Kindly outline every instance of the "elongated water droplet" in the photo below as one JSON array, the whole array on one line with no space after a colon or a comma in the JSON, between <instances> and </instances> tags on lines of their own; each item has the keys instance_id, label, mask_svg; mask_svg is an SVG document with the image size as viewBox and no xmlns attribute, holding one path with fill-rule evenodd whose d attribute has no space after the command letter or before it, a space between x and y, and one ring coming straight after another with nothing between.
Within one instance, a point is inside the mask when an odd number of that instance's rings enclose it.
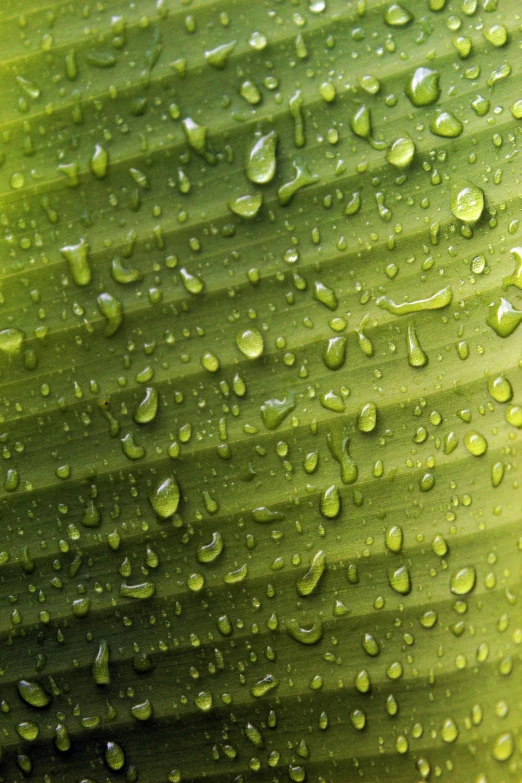
<instances>
[{"instance_id":1,"label":"elongated water droplet","mask_svg":"<svg viewBox=\"0 0 522 783\"><path fill-rule=\"evenodd\" d=\"M296 192L301 189L316 182L318 176L310 171L307 164L301 158L296 158L292 163L294 171L294 178L280 186L277 192L279 204L284 205L288 204Z\"/></svg>"},{"instance_id":2,"label":"elongated water droplet","mask_svg":"<svg viewBox=\"0 0 522 783\"><path fill-rule=\"evenodd\" d=\"M314 645L321 640L323 633L322 623L318 620L317 620L310 626L301 627L296 619L293 618L286 623L286 629L290 636L302 644L307 645Z\"/></svg>"},{"instance_id":3,"label":"elongated water droplet","mask_svg":"<svg viewBox=\"0 0 522 783\"><path fill-rule=\"evenodd\" d=\"M371 115L369 107L363 104L352 117L350 121L351 128L354 134L359 137L365 139L369 139L372 134L372 130Z\"/></svg>"},{"instance_id":4,"label":"elongated water droplet","mask_svg":"<svg viewBox=\"0 0 522 783\"><path fill-rule=\"evenodd\" d=\"M323 360L327 368L331 370L338 370L344 365L346 357L346 352L347 338L343 335L340 335L329 338L323 352Z\"/></svg>"},{"instance_id":5,"label":"elongated water droplet","mask_svg":"<svg viewBox=\"0 0 522 783\"><path fill-rule=\"evenodd\" d=\"M88 258L88 243L82 238L78 244L65 246L60 249L62 256L68 261L72 277L76 285L80 286L84 286L88 285L91 279L91 270Z\"/></svg>"},{"instance_id":6,"label":"elongated water droplet","mask_svg":"<svg viewBox=\"0 0 522 783\"><path fill-rule=\"evenodd\" d=\"M156 588L153 582L147 581L139 584L129 585L124 583L120 585L120 596L141 600L152 597L155 593Z\"/></svg>"},{"instance_id":7,"label":"elongated water droplet","mask_svg":"<svg viewBox=\"0 0 522 783\"><path fill-rule=\"evenodd\" d=\"M506 761L513 755L515 748L515 742L512 733L508 731L497 736L494 742L492 750L492 754L495 760L503 762Z\"/></svg>"},{"instance_id":8,"label":"elongated water droplet","mask_svg":"<svg viewBox=\"0 0 522 783\"><path fill-rule=\"evenodd\" d=\"M17 688L20 698L29 705L36 708L41 708L45 707L50 703L51 699L50 695L44 690L40 684L34 681L26 680L19 680L17 683Z\"/></svg>"},{"instance_id":9,"label":"elongated water droplet","mask_svg":"<svg viewBox=\"0 0 522 783\"><path fill-rule=\"evenodd\" d=\"M97 685L105 685L110 683L110 676L109 665L110 651L109 646L106 640L101 639L99 643L99 647L92 665L92 675L94 680Z\"/></svg>"},{"instance_id":10,"label":"elongated water droplet","mask_svg":"<svg viewBox=\"0 0 522 783\"><path fill-rule=\"evenodd\" d=\"M257 184L266 184L272 180L276 171L276 150L278 139L278 135L276 131L270 131L268 134L256 137L246 157L246 174L249 180Z\"/></svg>"},{"instance_id":11,"label":"elongated water droplet","mask_svg":"<svg viewBox=\"0 0 522 783\"><path fill-rule=\"evenodd\" d=\"M123 322L123 307L121 301L107 292L100 294L97 298L98 309L107 321L103 334L107 337L113 336L120 327Z\"/></svg>"},{"instance_id":12,"label":"elongated water droplet","mask_svg":"<svg viewBox=\"0 0 522 783\"><path fill-rule=\"evenodd\" d=\"M361 432L370 433L375 429L377 421L377 409L375 403L371 402L365 404L361 409L358 416L357 423L358 428Z\"/></svg>"},{"instance_id":13,"label":"elongated water droplet","mask_svg":"<svg viewBox=\"0 0 522 783\"><path fill-rule=\"evenodd\" d=\"M424 367L428 362L428 357L422 349L417 336L414 324L410 323L409 322L407 332L407 345L408 361L411 366L417 368Z\"/></svg>"},{"instance_id":14,"label":"elongated water droplet","mask_svg":"<svg viewBox=\"0 0 522 783\"><path fill-rule=\"evenodd\" d=\"M157 414L159 399L158 391L153 387L146 387L144 398L140 401L135 410L133 416L135 422L141 424L149 423L154 420Z\"/></svg>"},{"instance_id":15,"label":"elongated water droplet","mask_svg":"<svg viewBox=\"0 0 522 783\"><path fill-rule=\"evenodd\" d=\"M408 302L396 303L387 296L380 297L376 300L376 304L383 309L395 315L405 315L417 312L432 310L442 309L450 304L453 298L453 292L450 286L447 286L426 299L421 299Z\"/></svg>"},{"instance_id":16,"label":"elongated water droplet","mask_svg":"<svg viewBox=\"0 0 522 783\"><path fill-rule=\"evenodd\" d=\"M337 431L331 431L327 433L327 442L331 453L335 460L339 463L341 470L341 479L344 484L350 484L356 481L358 476L358 468L349 451L350 437Z\"/></svg>"},{"instance_id":17,"label":"elongated water droplet","mask_svg":"<svg viewBox=\"0 0 522 783\"><path fill-rule=\"evenodd\" d=\"M217 69L221 69L225 68L229 56L235 47L236 40L220 45L211 50L205 51L205 59L211 66Z\"/></svg>"},{"instance_id":18,"label":"elongated water droplet","mask_svg":"<svg viewBox=\"0 0 522 783\"><path fill-rule=\"evenodd\" d=\"M98 508L95 504L93 500L90 500L87 505L81 520L82 525L87 528L96 528L100 526L101 522L101 514Z\"/></svg>"},{"instance_id":19,"label":"elongated water droplet","mask_svg":"<svg viewBox=\"0 0 522 783\"><path fill-rule=\"evenodd\" d=\"M393 525L387 528L385 536L385 543L387 548L392 552L396 553L400 553L402 549L403 541L403 533L402 528L398 525Z\"/></svg>"},{"instance_id":20,"label":"elongated water droplet","mask_svg":"<svg viewBox=\"0 0 522 783\"><path fill-rule=\"evenodd\" d=\"M111 770L116 771L122 769L125 763L125 755L121 746L117 743L113 741L108 741L106 745L105 754L104 754L107 765Z\"/></svg>"},{"instance_id":21,"label":"elongated water droplet","mask_svg":"<svg viewBox=\"0 0 522 783\"><path fill-rule=\"evenodd\" d=\"M307 596L316 590L320 580L324 573L326 568L326 555L321 549L312 557L309 570L296 582L297 589L300 595Z\"/></svg>"},{"instance_id":22,"label":"elongated water droplet","mask_svg":"<svg viewBox=\"0 0 522 783\"><path fill-rule=\"evenodd\" d=\"M331 485L321 492L320 505L320 511L322 515L328 519L335 519L339 515L341 508L341 498L338 490L335 485Z\"/></svg>"},{"instance_id":23,"label":"elongated water droplet","mask_svg":"<svg viewBox=\"0 0 522 783\"><path fill-rule=\"evenodd\" d=\"M246 219L253 219L258 213L263 201L263 194L259 192L254 194L248 194L229 200L228 205L229 209L235 214Z\"/></svg>"},{"instance_id":24,"label":"elongated water droplet","mask_svg":"<svg viewBox=\"0 0 522 783\"><path fill-rule=\"evenodd\" d=\"M338 306L338 300L333 290L319 281L315 281L314 286L314 299L315 299L325 305L329 310L335 310Z\"/></svg>"},{"instance_id":25,"label":"elongated water droplet","mask_svg":"<svg viewBox=\"0 0 522 783\"><path fill-rule=\"evenodd\" d=\"M250 691L251 695L257 698L261 698L267 694L271 691L278 687L279 681L273 674L268 674L264 677L251 686Z\"/></svg>"},{"instance_id":26,"label":"elongated water droplet","mask_svg":"<svg viewBox=\"0 0 522 783\"><path fill-rule=\"evenodd\" d=\"M198 295L203 291L204 287L204 282L198 277L193 275L183 268L181 268L180 273L184 286L188 292L194 295Z\"/></svg>"},{"instance_id":27,"label":"elongated water droplet","mask_svg":"<svg viewBox=\"0 0 522 783\"><path fill-rule=\"evenodd\" d=\"M106 177L108 172L109 159L109 155L106 149L98 144L95 147L90 163L91 170L94 176L99 179L102 179Z\"/></svg>"}]
</instances>

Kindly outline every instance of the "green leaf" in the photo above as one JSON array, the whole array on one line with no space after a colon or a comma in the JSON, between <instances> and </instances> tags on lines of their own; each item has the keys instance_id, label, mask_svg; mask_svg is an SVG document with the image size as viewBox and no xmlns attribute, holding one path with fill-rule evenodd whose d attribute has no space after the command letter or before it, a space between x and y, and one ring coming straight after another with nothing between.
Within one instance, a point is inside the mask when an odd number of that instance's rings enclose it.
<instances>
[{"instance_id":1,"label":"green leaf","mask_svg":"<svg viewBox=\"0 0 522 783\"><path fill-rule=\"evenodd\" d=\"M65 782L279 781L513 783L519 780L522 748L521 474L522 386L519 325L522 319L522 243L520 227L521 84L520 9L517 0L420 0L403 3L285 0L271 4L231 0L153 0L50 3L4 0L0 10L0 438L4 467L0 482L1 779Z\"/></svg>"}]
</instances>

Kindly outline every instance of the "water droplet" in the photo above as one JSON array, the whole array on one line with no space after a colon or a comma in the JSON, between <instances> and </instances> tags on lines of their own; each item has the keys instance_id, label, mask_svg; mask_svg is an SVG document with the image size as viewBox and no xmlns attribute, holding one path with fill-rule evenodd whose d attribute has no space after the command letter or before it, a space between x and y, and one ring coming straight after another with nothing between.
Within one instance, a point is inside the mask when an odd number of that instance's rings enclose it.
<instances>
[{"instance_id":1,"label":"water droplet","mask_svg":"<svg viewBox=\"0 0 522 783\"><path fill-rule=\"evenodd\" d=\"M357 424L358 429L362 432L369 433L375 429L377 421L377 408L374 402L369 402L362 407L358 415Z\"/></svg>"},{"instance_id":2,"label":"water droplet","mask_svg":"<svg viewBox=\"0 0 522 783\"><path fill-rule=\"evenodd\" d=\"M140 600L146 599L152 597L155 593L156 589L154 583L149 581L147 581L142 583L133 585L121 584L119 592L121 597L127 597Z\"/></svg>"},{"instance_id":3,"label":"water droplet","mask_svg":"<svg viewBox=\"0 0 522 783\"><path fill-rule=\"evenodd\" d=\"M96 178L101 179L106 178L108 171L109 159L109 155L106 149L100 145L96 144L90 163L90 167L93 174Z\"/></svg>"},{"instance_id":4,"label":"water droplet","mask_svg":"<svg viewBox=\"0 0 522 783\"><path fill-rule=\"evenodd\" d=\"M24 331L13 327L0 330L0 351L9 354L14 354L19 352L23 341L25 337Z\"/></svg>"},{"instance_id":5,"label":"water droplet","mask_svg":"<svg viewBox=\"0 0 522 783\"><path fill-rule=\"evenodd\" d=\"M315 281L314 286L314 299L315 299L325 305L329 310L335 310L338 306L338 300L333 290L319 281Z\"/></svg>"},{"instance_id":6,"label":"water droplet","mask_svg":"<svg viewBox=\"0 0 522 783\"><path fill-rule=\"evenodd\" d=\"M22 188L25 183L25 179L23 174L19 172L15 172L10 179L10 185L14 190L18 190Z\"/></svg>"},{"instance_id":7,"label":"water droplet","mask_svg":"<svg viewBox=\"0 0 522 783\"><path fill-rule=\"evenodd\" d=\"M207 712L211 710L213 703L213 699L211 693L207 691L201 691L198 695L194 700L195 705L203 712Z\"/></svg>"},{"instance_id":8,"label":"water droplet","mask_svg":"<svg viewBox=\"0 0 522 783\"><path fill-rule=\"evenodd\" d=\"M408 568L405 566L401 566L388 572L389 584L396 592L402 595L408 595L411 591L412 587L410 574Z\"/></svg>"},{"instance_id":9,"label":"water droplet","mask_svg":"<svg viewBox=\"0 0 522 783\"><path fill-rule=\"evenodd\" d=\"M440 76L438 71L424 67L418 67L415 71L407 83L405 89L406 94L415 107L422 107L430 105L436 102L440 96L439 80Z\"/></svg>"},{"instance_id":10,"label":"water droplet","mask_svg":"<svg viewBox=\"0 0 522 783\"><path fill-rule=\"evenodd\" d=\"M403 533L402 528L398 525L393 525L386 529L385 539L385 543L387 548L392 552L396 553L400 553L402 548L403 542Z\"/></svg>"},{"instance_id":11,"label":"water droplet","mask_svg":"<svg viewBox=\"0 0 522 783\"><path fill-rule=\"evenodd\" d=\"M449 138L455 138L461 135L463 128L462 123L450 112L446 111L442 111L435 115L430 124L430 129L432 133L439 136Z\"/></svg>"},{"instance_id":12,"label":"water droplet","mask_svg":"<svg viewBox=\"0 0 522 783\"><path fill-rule=\"evenodd\" d=\"M154 511L161 519L167 519L175 513L178 507L180 499L180 487L177 479L173 476L169 476L157 485L153 493L149 496L149 500Z\"/></svg>"},{"instance_id":13,"label":"water droplet","mask_svg":"<svg viewBox=\"0 0 522 783\"><path fill-rule=\"evenodd\" d=\"M143 721L149 720L152 716L153 712L152 704L148 698L144 702L131 706L131 714L136 720Z\"/></svg>"},{"instance_id":14,"label":"water droplet","mask_svg":"<svg viewBox=\"0 0 522 783\"><path fill-rule=\"evenodd\" d=\"M123 307L121 301L107 292L100 294L97 298L98 309L107 321L103 334L107 337L114 335L123 322Z\"/></svg>"},{"instance_id":15,"label":"water droplet","mask_svg":"<svg viewBox=\"0 0 522 783\"><path fill-rule=\"evenodd\" d=\"M211 66L217 69L221 69L225 68L229 56L235 47L236 40L220 45L211 50L205 51L205 59Z\"/></svg>"},{"instance_id":16,"label":"water droplet","mask_svg":"<svg viewBox=\"0 0 522 783\"><path fill-rule=\"evenodd\" d=\"M372 132L371 114L369 107L363 104L352 117L350 122L351 128L354 134L359 137L367 140L371 138Z\"/></svg>"},{"instance_id":17,"label":"water droplet","mask_svg":"<svg viewBox=\"0 0 522 783\"><path fill-rule=\"evenodd\" d=\"M320 501L320 511L322 515L328 519L335 519L339 515L341 508L341 498L338 490L335 485L331 485L322 491Z\"/></svg>"},{"instance_id":18,"label":"water droplet","mask_svg":"<svg viewBox=\"0 0 522 783\"><path fill-rule=\"evenodd\" d=\"M45 707L50 703L51 699L50 695L45 691L39 683L27 680L19 680L17 683L17 688L20 698L29 705L36 708L41 708Z\"/></svg>"},{"instance_id":19,"label":"water droplet","mask_svg":"<svg viewBox=\"0 0 522 783\"><path fill-rule=\"evenodd\" d=\"M486 319L487 324L496 332L499 337L505 338L511 335L522 321L522 310L516 310L513 306L507 299L501 297L490 304L487 318Z\"/></svg>"},{"instance_id":20,"label":"water droplet","mask_svg":"<svg viewBox=\"0 0 522 783\"><path fill-rule=\"evenodd\" d=\"M398 3L393 3L385 10L384 19L387 24L392 27L403 27L413 20L413 15L406 9Z\"/></svg>"},{"instance_id":21,"label":"water droplet","mask_svg":"<svg viewBox=\"0 0 522 783\"><path fill-rule=\"evenodd\" d=\"M272 180L276 171L276 150L278 139L278 135L276 131L271 131L267 134L256 137L246 157L246 174L249 180L257 184L266 184Z\"/></svg>"},{"instance_id":22,"label":"water droplet","mask_svg":"<svg viewBox=\"0 0 522 783\"><path fill-rule=\"evenodd\" d=\"M505 415L506 421L511 425L519 429L522 429L522 406L516 405L510 405L506 410Z\"/></svg>"},{"instance_id":23,"label":"water droplet","mask_svg":"<svg viewBox=\"0 0 522 783\"><path fill-rule=\"evenodd\" d=\"M217 356L211 352L205 352L201 358L201 364L204 369L211 373L214 373L218 371L220 367L220 362Z\"/></svg>"},{"instance_id":24,"label":"water droplet","mask_svg":"<svg viewBox=\"0 0 522 783\"><path fill-rule=\"evenodd\" d=\"M157 413L159 398L158 393L154 387L146 387L143 399L138 404L133 415L134 421L139 424L145 424L149 423L155 419Z\"/></svg>"},{"instance_id":25,"label":"water droplet","mask_svg":"<svg viewBox=\"0 0 522 783\"><path fill-rule=\"evenodd\" d=\"M456 186L453 188L451 198L451 209L454 216L463 222L469 224L475 224L480 218L484 209L484 191L476 185L470 185L463 188Z\"/></svg>"},{"instance_id":26,"label":"water droplet","mask_svg":"<svg viewBox=\"0 0 522 783\"><path fill-rule=\"evenodd\" d=\"M68 261L72 277L76 285L80 286L84 286L88 285L91 279L91 270L88 258L88 245L82 237L78 244L65 246L60 249L62 256Z\"/></svg>"},{"instance_id":27,"label":"water droplet","mask_svg":"<svg viewBox=\"0 0 522 783\"><path fill-rule=\"evenodd\" d=\"M327 368L334 371L339 369L345 364L347 339L345 335L339 335L328 339L323 352L323 360Z\"/></svg>"},{"instance_id":28,"label":"water droplet","mask_svg":"<svg viewBox=\"0 0 522 783\"><path fill-rule=\"evenodd\" d=\"M193 275L183 268L180 268L180 275L182 279L183 284L187 291L193 295L198 295L203 291L204 287L204 282L198 277Z\"/></svg>"},{"instance_id":29,"label":"water droplet","mask_svg":"<svg viewBox=\"0 0 522 783\"><path fill-rule=\"evenodd\" d=\"M428 362L428 357L422 349L419 342L416 332L415 327L413 323L409 323L407 331L407 345L408 361L411 366L417 368L424 367Z\"/></svg>"},{"instance_id":30,"label":"water droplet","mask_svg":"<svg viewBox=\"0 0 522 783\"><path fill-rule=\"evenodd\" d=\"M324 573L326 568L326 555L321 549L312 557L309 570L297 581L296 586L298 591L301 596L307 596L316 590L320 580Z\"/></svg>"},{"instance_id":31,"label":"water droplet","mask_svg":"<svg viewBox=\"0 0 522 783\"><path fill-rule=\"evenodd\" d=\"M474 566L466 566L455 571L451 577L450 584L450 588L452 593L459 596L468 594L473 590L476 580L476 572Z\"/></svg>"},{"instance_id":32,"label":"water droplet","mask_svg":"<svg viewBox=\"0 0 522 783\"><path fill-rule=\"evenodd\" d=\"M301 627L296 619L292 619L286 623L286 630L295 640L305 645L312 645L317 643L322 638L323 632L322 623L319 621L315 621L310 627Z\"/></svg>"},{"instance_id":33,"label":"water droplet","mask_svg":"<svg viewBox=\"0 0 522 783\"><path fill-rule=\"evenodd\" d=\"M486 438L480 433L474 430L469 430L464 437L464 443L469 452L474 456L480 456L486 453L488 446Z\"/></svg>"},{"instance_id":34,"label":"water droplet","mask_svg":"<svg viewBox=\"0 0 522 783\"><path fill-rule=\"evenodd\" d=\"M513 390L510 382L502 372L499 376L493 376L488 379L488 390L493 399L500 403L509 402L512 398L513 394Z\"/></svg>"},{"instance_id":35,"label":"water droplet","mask_svg":"<svg viewBox=\"0 0 522 783\"><path fill-rule=\"evenodd\" d=\"M213 532L210 543L204 545L202 544L198 544L196 556L199 563L210 563L215 561L221 554L224 548L224 543L223 538L220 532Z\"/></svg>"},{"instance_id":36,"label":"water droplet","mask_svg":"<svg viewBox=\"0 0 522 783\"><path fill-rule=\"evenodd\" d=\"M183 119L182 124L186 139L190 147L197 153L206 159L209 163L213 163L213 156L208 154L207 147L207 127L200 125L191 118L189 117Z\"/></svg>"},{"instance_id":37,"label":"water droplet","mask_svg":"<svg viewBox=\"0 0 522 783\"><path fill-rule=\"evenodd\" d=\"M251 695L257 698L263 697L268 693L279 686L279 681L273 674L268 674L264 677L251 686L250 691Z\"/></svg>"},{"instance_id":38,"label":"water droplet","mask_svg":"<svg viewBox=\"0 0 522 783\"><path fill-rule=\"evenodd\" d=\"M297 158L291 162L294 170L294 178L279 187L277 193L279 203L283 206L289 203L295 193L302 188L312 184L318 179L317 175L311 173L306 163L301 158Z\"/></svg>"},{"instance_id":39,"label":"water droplet","mask_svg":"<svg viewBox=\"0 0 522 783\"><path fill-rule=\"evenodd\" d=\"M253 219L258 213L263 201L262 193L258 192L256 193L243 195L229 201L228 204L229 209L235 214L246 219Z\"/></svg>"},{"instance_id":40,"label":"water droplet","mask_svg":"<svg viewBox=\"0 0 522 783\"><path fill-rule=\"evenodd\" d=\"M99 647L92 665L92 674L94 681L97 685L105 685L110 683L110 676L109 665L110 651L109 646L106 640L101 639L99 643Z\"/></svg>"},{"instance_id":41,"label":"water droplet","mask_svg":"<svg viewBox=\"0 0 522 783\"><path fill-rule=\"evenodd\" d=\"M93 500L89 500L81 520L82 525L87 528L96 528L100 526L101 522L101 514L98 508L95 504Z\"/></svg>"},{"instance_id":42,"label":"water droplet","mask_svg":"<svg viewBox=\"0 0 522 783\"><path fill-rule=\"evenodd\" d=\"M447 718L444 722L441 729L441 736L444 742L449 743L453 743L457 738L459 734L458 728L455 722L451 718Z\"/></svg>"},{"instance_id":43,"label":"water droplet","mask_svg":"<svg viewBox=\"0 0 522 783\"><path fill-rule=\"evenodd\" d=\"M450 304L453 298L453 292L450 286L447 286L426 299L421 299L408 302L396 303L387 296L380 297L376 300L376 304L383 309L395 315L404 315L417 312L442 309Z\"/></svg>"},{"instance_id":44,"label":"water droplet","mask_svg":"<svg viewBox=\"0 0 522 783\"><path fill-rule=\"evenodd\" d=\"M281 399L273 398L266 400L261 406L261 417L266 428L270 430L275 430L295 407L294 395L291 392L288 396Z\"/></svg>"},{"instance_id":45,"label":"water droplet","mask_svg":"<svg viewBox=\"0 0 522 783\"><path fill-rule=\"evenodd\" d=\"M514 754L515 745L512 733L508 731L497 736L494 742L492 752L493 757L498 761L507 761Z\"/></svg>"},{"instance_id":46,"label":"water droplet","mask_svg":"<svg viewBox=\"0 0 522 783\"><path fill-rule=\"evenodd\" d=\"M389 163L398 168L405 168L409 166L413 159L415 152L415 145L410 136L406 135L398 138L393 142L387 152L387 159Z\"/></svg>"},{"instance_id":47,"label":"water droplet","mask_svg":"<svg viewBox=\"0 0 522 783\"><path fill-rule=\"evenodd\" d=\"M380 646L374 637L370 633L365 633L363 637L362 644L364 651L371 657L376 657L380 652Z\"/></svg>"},{"instance_id":48,"label":"water droplet","mask_svg":"<svg viewBox=\"0 0 522 783\"><path fill-rule=\"evenodd\" d=\"M341 470L341 479L344 484L350 484L356 482L358 475L358 468L349 451L350 437L338 430L327 432L327 442L331 453L335 460L339 463Z\"/></svg>"},{"instance_id":49,"label":"water droplet","mask_svg":"<svg viewBox=\"0 0 522 783\"><path fill-rule=\"evenodd\" d=\"M121 746L117 743L113 741L108 741L106 745L105 754L105 760L109 768L114 771L122 769L125 763L125 755Z\"/></svg>"},{"instance_id":50,"label":"water droplet","mask_svg":"<svg viewBox=\"0 0 522 783\"><path fill-rule=\"evenodd\" d=\"M251 359L255 359L261 356L264 350L264 342L263 337L257 328L251 327L239 332L236 336L236 344L243 355Z\"/></svg>"}]
</instances>

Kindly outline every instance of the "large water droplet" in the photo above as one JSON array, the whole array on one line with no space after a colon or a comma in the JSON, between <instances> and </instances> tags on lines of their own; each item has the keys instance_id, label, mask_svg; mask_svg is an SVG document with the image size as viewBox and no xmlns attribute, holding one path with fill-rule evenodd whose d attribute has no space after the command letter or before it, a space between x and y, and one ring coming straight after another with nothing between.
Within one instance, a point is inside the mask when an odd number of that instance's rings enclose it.
<instances>
[{"instance_id":1,"label":"large water droplet","mask_svg":"<svg viewBox=\"0 0 522 783\"><path fill-rule=\"evenodd\" d=\"M160 483L149 497L150 502L157 515L163 519L171 517L176 511L178 507L180 498L180 487L177 479L173 476L169 476Z\"/></svg>"},{"instance_id":2,"label":"large water droplet","mask_svg":"<svg viewBox=\"0 0 522 783\"><path fill-rule=\"evenodd\" d=\"M246 159L246 174L249 180L257 184L266 184L272 180L276 171L276 150L278 139L278 135L276 131L270 131L268 134L257 137L248 152Z\"/></svg>"},{"instance_id":3,"label":"large water droplet","mask_svg":"<svg viewBox=\"0 0 522 783\"><path fill-rule=\"evenodd\" d=\"M424 67L418 67L415 71L407 83L405 89L406 94L415 107L421 107L430 105L437 101L440 96L439 80L440 76L438 71Z\"/></svg>"}]
</instances>

